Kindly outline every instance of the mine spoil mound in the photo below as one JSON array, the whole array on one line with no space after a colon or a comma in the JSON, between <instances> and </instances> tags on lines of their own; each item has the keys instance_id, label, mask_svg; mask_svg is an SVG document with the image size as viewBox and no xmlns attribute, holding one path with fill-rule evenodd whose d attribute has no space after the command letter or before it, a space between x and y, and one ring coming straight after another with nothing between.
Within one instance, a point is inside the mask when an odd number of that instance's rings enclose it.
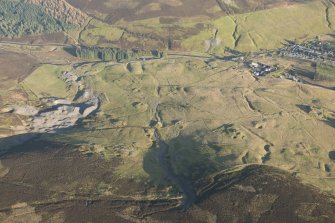
<instances>
[{"instance_id":1,"label":"mine spoil mound","mask_svg":"<svg viewBox=\"0 0 335 223\"><path fill-rule=\"evenodd\" d=\"M85 14L65 1L63 0L26 0L27 3L38 5L42 6L42 7L48 14L57 19L63 21L68 24L78 25L82 25L86 22L85 21L87 18L86 14Z\"/></svg>"}]
</instances>

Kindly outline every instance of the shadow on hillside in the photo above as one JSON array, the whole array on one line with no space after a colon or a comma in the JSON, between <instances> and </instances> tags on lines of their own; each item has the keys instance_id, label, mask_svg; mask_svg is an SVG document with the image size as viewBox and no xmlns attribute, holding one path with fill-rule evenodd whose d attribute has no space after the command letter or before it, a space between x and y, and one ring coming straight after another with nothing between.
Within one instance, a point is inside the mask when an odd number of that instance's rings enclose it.
<instances>
[{"instance_id":1,"label":"shadow on hillside","mask_svg":"<svg viewBox=\"0 0 335 223\"><path fill-rule=\"evenodd\" d=\"M144 169L150 177L151 181L157 185L171 183L165 176L167 175L166 171L173 171L173 173L169 173L193 182L207 175L225 167L226 164L237 157L230 155L221 157L216 154L225 148L213 144L203 144L193 136L181 136L167 141L168 149L164 152L161 151L155 143L143 157L143 167ZM170 167L164 167L164 165L170 165Z\"/></svg>"},{"instance_id":2,"label":"shadow on hillside","mask_svg":"<svg viewBox=\"0 0 335 223\"><path fill-rule=\"evenodd\" d=\"M5 154L11 153L15 151L17 151L18 147L19 147L25 143L31 141L38 139L41 135L42 134L30 133L26 133L28 134L23 134L11 136L3 138L0 138L0 156L2 156Z\"/></svg>"},{"instance_id":3,"label":"shadow on hillside","mask_svg":"<svg viewBox=\"0 0 335 223\"><path fill-rule=\"evenodd\" d=\"M335 118L332 118L328 117L324 122L330 126L334 128L335 128Z\"/></svg>"},{"instance_id":4,"label":"shadow on hillside","mask_svg":"<svg viewBox=\"0 0 335 223\"><path fill-rule=\"evenodd\" d=\"M204 176L211 173L215 172L219 167L215 154L215 149L208 146L204 146L199 142L190 136L182 136L165 142L162 140L156 141L157 145L154 145L152 149L147 152L143 159L143 169L149 174L151 181L158 185L169 183L179 190L183 196L181 207L186 211L196 200L196 191L194 187L194 182Z\"/></svg>"},{"instance_id":5,"label":"shadow on hillside","mask_svg":"<svg viewBox=\"0 0 335 223\"><path fill-rule=\"evenodd\" d=\"M309 105L299 104L295 105L301 110L304 112L308 114L309 113L312 111L312 107Z\"/></svg>"},{"instance_id":6,"label":"shadow on hillside","mask_svg":"<svg viewBox=\"0 0 335 223\"><path fill-rule=\"evenodd\" d=\"M66 52L72 56L76 57L77 56L76 53L76 48L74 47L65 47L63 48L65 52Z\"/></svg>"},{"instance_id":7,"label":"shadow on hillside","mask_svg":"<svg viewBox=\"0 0 335 223\"><path fill-rule=\"evenodd\" d=\"M310 70L297 67L292 68L289 72L289 73L296 75L305 77L311 79L309 80L314 80L315 78L316 73L315 72Z\"/></svg>"},{"instance_id":8,"label":"shadow on hillside","mask_svg":"<svg viewBox=\"0 0 335 223\"><path fill-rule=\"evenodd\" d=\"M68 132L72 132L75 127L72 127L67 129L60 129L54 133L28 133L11 136L3 138L0 138L0 157L17 153L25 153L39 150L43 150L53 148L59 146L67 145L67 143L57 140L58 141L49 139L54 136L59 135L66 136ZM71 142L74 144L86 144L86 141L77 141L74 138ZM66 140L71 140L70 138Z\"/></svg>"},{"instance_id":9,"label":"shadow on hillside","mask_svg":"<svg viewBox=\"0 0 335 223\"><path fill-rule=\"evenodd\" d=\"M330 159L335 161L335 151L330 151L329 153L329 157Z\"/></svg>"}]
</instances>

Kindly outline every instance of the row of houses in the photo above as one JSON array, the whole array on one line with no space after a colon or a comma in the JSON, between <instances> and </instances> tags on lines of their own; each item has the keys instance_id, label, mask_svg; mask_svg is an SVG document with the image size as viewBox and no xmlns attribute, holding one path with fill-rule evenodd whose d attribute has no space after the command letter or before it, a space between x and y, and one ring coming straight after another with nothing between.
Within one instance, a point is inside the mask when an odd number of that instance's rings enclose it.
<instances>
[{"instance_id":1,"label":"row of houses","mask_svg":"<svg viewBox=\"0 0 335 223\"><path fill-rule=\"evenodd\" d=\"M282 56L289 57L316 62L321 62L331 64L335 64L335 49L330 43L326 42L322 42L318 40L314 40L304 43L300 44L292 43L289 44L284 48L279 49L278 53Z\"/></svg>"}]
</instances>

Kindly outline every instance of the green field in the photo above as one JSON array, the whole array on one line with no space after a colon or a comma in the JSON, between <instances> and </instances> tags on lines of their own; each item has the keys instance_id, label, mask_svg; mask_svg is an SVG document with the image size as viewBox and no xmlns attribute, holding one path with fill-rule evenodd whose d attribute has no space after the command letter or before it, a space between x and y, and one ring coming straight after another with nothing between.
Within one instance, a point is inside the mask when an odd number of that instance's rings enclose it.
<instances>
[{"instance_id":1,"label":"green field","mask_svg":"<svg viewBox=\"0 0 335 223\"><path fill-rule=\"evenodd\" d=\"M316 71L316 75L315 79L317 80L324 81L334 82L335 80L335 67L331 65L325 64L318 64L317 67Z\"/></svg>"},{"instance_id":2,"label":"green field","mask_svg":"<svg viewBox=\"0 0 335 223\"><path fill-rule=\"evenodd\" d=\"M72 97L74 93L74 89L69 88L65 82L58 78L59 73L60 74L68 68L67 66L47 65L42 65L24 80L21 84L28 93L31 93L38 98L49 97L53 96L54 97L64 98L68 97Z\"/></svg>"},{"instance_id":3,"label":"green field","mask_svg":"<svg viewBox=\"0 0 335 223\"><path fill-rule=\"evenodd\" d=\"M124 32L116 27L115 27L94 19L90 23L91 28L83 30L83 31L80 36L80 39L87 45L94 46L98 44L102 37L105 40L112 42L114 41L118 41Z\"/></svg>"}]
</instances>

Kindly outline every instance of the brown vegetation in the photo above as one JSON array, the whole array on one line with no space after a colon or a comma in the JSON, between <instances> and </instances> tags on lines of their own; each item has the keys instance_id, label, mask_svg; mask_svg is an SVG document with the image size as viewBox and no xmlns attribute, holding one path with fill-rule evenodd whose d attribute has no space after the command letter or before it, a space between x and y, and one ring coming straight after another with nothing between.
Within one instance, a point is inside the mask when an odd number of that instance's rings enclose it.
<instances>
[{"instance_id":1,"label":"brown vegetation","mask_svg":"<svg viewBox=\"0 0 335 223\"><path fill-rule=\"evenodd\" d=\"M320 193L314 188L302 185L295 176L271 167L252 165L241 170L236 170L217 173L201 179L195 184L198 196L195 205L185 212L181 212L176 206L179 201L171 199L158 199L154 200L115 197L110 195L110 191L116 191L120 195L134 192L144 196L150 185L136 183L130 180L120 180L113 174L113 170L119 162L116 158L111 162L107 162L96 156L82 155L66 145L40 141L32 141L1 157L1 162L8 170L6 174L1 177L0 186L0 193L4 195L0 201L0 222L83 222L88 220L92 222L161 222L165 223L182 222L190 222L194 223L203 222L299 222L316 222L320 223L333 222L335 210L334 200L332 196Z\"/></svg>"},{"instance_id":2,"label":"brown vegetation","mask_svg":"<svg viewBox=\"0 0 335 223\"><path fill-rule=\"evenodd\" d=\"M125 19L127 21L134 21L144 19L164 16L187 17L206 15L208 14L208 10L214 7L217 3L213 0L206 1L198 0L185 0L156 1L152 0L148 1L144 0L136 1L127 1L109 0L108 2L100 0L96 1L82 0L69 0L70 4L74 5L84 11L91 12L97 11L98 12L107 15L106 22L113 23L121 19Z\"/></svg>"}]
</instances>

